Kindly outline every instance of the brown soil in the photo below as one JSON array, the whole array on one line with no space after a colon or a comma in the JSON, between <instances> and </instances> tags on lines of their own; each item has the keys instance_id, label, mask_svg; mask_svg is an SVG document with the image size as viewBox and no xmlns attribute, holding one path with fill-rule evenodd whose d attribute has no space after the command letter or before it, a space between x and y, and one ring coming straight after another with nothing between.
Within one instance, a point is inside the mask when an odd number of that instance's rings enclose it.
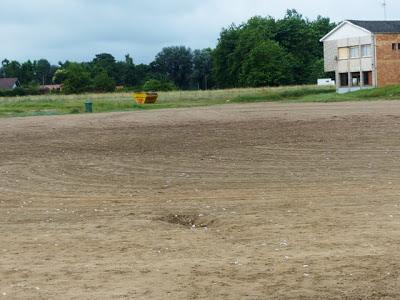
<instances>
[{"instance_id":1,"label":"brown soil","mask_svg":"<svg viewBox=\"0 0 400 300\"><path fill-rule=\"evenodd\" d=\"M332 104L271 104L229 105L205 108L68 116L0 119L0 299L351 299L400 299L400 102L365 102Z\"/></svg>"}]
</instances>

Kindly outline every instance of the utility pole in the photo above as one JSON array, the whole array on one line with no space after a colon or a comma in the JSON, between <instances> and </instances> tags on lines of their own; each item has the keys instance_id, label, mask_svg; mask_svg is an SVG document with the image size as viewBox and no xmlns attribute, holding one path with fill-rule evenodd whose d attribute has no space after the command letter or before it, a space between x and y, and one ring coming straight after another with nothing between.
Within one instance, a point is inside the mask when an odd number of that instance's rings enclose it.
<instances>
[{"instance_id":1,"label":"utility pole","mask_svg":"<svg viewBox=\"0 0 400 300\"><path fill-rule=\"evenodd\" d=\"M386 0L382 0L382 4L384 11L384 20L387 20L387 5Z\"/></svg>"}]
</instances>

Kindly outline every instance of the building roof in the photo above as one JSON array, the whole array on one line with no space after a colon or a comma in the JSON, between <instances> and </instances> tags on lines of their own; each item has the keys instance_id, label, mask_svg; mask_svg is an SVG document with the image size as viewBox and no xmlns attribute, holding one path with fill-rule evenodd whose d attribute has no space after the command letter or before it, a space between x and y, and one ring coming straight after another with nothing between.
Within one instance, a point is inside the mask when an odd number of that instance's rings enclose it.
<instances>
[{"instance_id":1,"label":"building roof","mask_svg":"<svg viewBox=\"0 0 400 300\"><path fill-rule=\"evenodd\" d=\"M349 22L353 24L363 28L373 33L400 33L400 21L373 21L353 20L346 20Z\"/></svg>"},{"instance_id":2,"label":"building roof","mask_svg":"<svg viewBox=\"0 0 400 300\"><path fill-rule=\"evenodd\" d=\"M0 78L0 89L13 89L14 85L16 85L18 83L18 79L16 78Z\"/></svg>"},{"instance_id":3,"label":"building roof","mask_svg":"<svg viewBox=\"0 0 400 300\"><path fill-rule=\"evenodd\" d=\"M47 89L52 90L57 89L61 89L62 85L60 84L53 84L49 85L41 85L40 88L43 89Z\"/></svg>"},{"instance_id":4,"label":"building roof","mask_svg":"<svg viewBox=\"0 0 400 300\"><path fill-rule=\"evenodd\" d=\"M346 20L342 22L327 34L319 41L323 42L330 36L337 31L347 24L351 24L351 25L360 29L370 34L384 33L382 34L399 33L400 35L400 21L376 21L356 20Z\"/></svg>"}]
</instances>

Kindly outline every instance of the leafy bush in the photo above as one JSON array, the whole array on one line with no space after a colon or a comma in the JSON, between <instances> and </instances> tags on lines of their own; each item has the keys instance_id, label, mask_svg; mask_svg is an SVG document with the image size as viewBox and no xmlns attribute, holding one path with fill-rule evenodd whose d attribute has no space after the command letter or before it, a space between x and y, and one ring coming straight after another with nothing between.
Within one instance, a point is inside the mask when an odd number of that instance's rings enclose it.
<instances>
[{"instance_id":1,"label":"leafy bush","mask_svg":"<svg viewBox=\"0 0 400 300\"><path fill-rule=\"evenodd\" d=\"M38 87L18 87L12 90L1 90L0 88L0 97L12 97L21 96L34 95L38 95L43 94L42 91L39 90Z\"/></svg>"},{"instance_id":2,"label":"leafy bush","mask_svg":"<svg viewBox=\"0 0 400 300\"><path fill-rule=\"evenodd\" d=\"M94 91L99 92L114 92L116 88L116 84L114 80L108 75L106 71L103 71L95 76L93 83L93 85Z\"/></svg>"},{"instance_id":3,"label":"leafy bush","mask_svg":"<svg viewBox=\"0 0 400 300\"><path fill-rule=\"evenodd\" d=\"M177 87L171 82L167 80L160 80L153 79L146 81L144 85L143 86L143 90L146 91L172 91L177 90Z\"/></svg>"}]
</instances>

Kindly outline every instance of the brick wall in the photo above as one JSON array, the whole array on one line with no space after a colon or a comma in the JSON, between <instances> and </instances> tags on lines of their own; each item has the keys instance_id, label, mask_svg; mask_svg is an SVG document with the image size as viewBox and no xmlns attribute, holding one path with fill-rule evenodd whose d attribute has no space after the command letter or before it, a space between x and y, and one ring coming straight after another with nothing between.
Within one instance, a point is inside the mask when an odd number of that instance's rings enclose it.
<instances>
[{"instance_id":1,"label":"brick wall","mask_svg":"<svg viewBox=\"0 0 400 300\"><path fill-rule=\"evenodd\" d=\"M377 73L378 87L382 87L387 85L400 84L400 50L392 50L392 43L400 43L400 34L376 34L376 50L377 64L376 62Z\"/></svg>"}]
</instances>

